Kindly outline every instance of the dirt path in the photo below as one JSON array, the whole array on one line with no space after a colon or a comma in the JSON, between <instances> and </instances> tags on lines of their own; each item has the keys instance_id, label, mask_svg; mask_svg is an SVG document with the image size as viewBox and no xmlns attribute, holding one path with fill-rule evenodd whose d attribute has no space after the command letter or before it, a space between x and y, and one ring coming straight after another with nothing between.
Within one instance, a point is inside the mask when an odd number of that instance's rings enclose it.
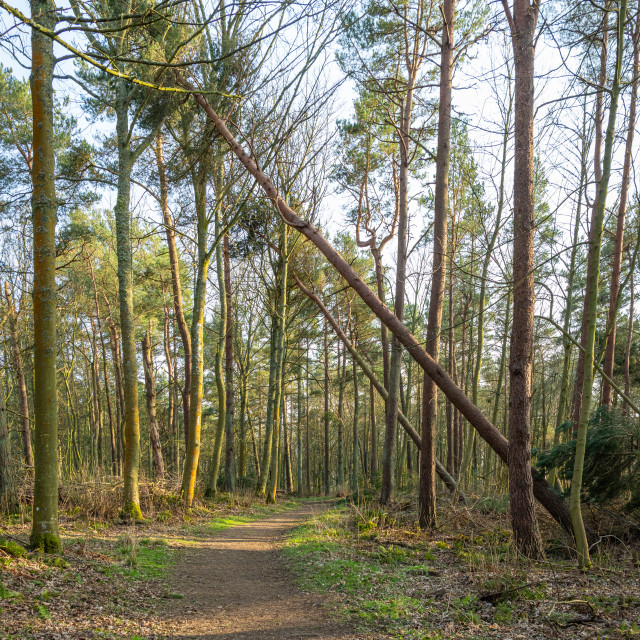
<instances>
[{"instance_id":1,"label":"dirt path","mask_svg":"<svg viewBox=\"0 0 640 640\"><path fill-rule=\"evenodd\" d=\"M296 587L295 578L288 570L278 547L288 531L327 507L327 505L307 503L294 510L251 523L230 528L200 540L198 546L187 549L176 567L170 582L173 590L184 595L184 599L171 601L165 614L167 636L173 640L246 640L291 639L352 640L366 637L355 635L344 626L331 621L328 611L322 606L320 597L304 593Z\"/></svg>"}]
</instances>

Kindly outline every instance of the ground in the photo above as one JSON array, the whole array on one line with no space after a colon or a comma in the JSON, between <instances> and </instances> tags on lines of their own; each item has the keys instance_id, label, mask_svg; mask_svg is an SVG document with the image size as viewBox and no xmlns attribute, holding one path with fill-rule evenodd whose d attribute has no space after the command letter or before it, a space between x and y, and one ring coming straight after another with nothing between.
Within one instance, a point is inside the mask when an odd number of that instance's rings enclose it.
<instances>
[{"instance_id":1,"label":"ground","mask_svg":"<svg viewBox=\"0 0 640 640\"><path fill-rule=\"evenodd\" d=\"M541 520L548 551L544 562L532 562L516 555L508 527L508 513L499 505L477 503L470 510L442 501L439 528L429 533L417 529L414 506L410 500L382 509L374 502L283 501L269 508L246 496L222 496L185 514L162 495L157 509L142 523L124 523L103 513L90 517L79 508L67 509L62 519L63 557L22 552L30 531L27 519L0 522L0 640L205 640L268 639L369 640L391 638L406 640L568 639L581 638L640 639L640 571L637 542L620 540L601 545L594 570L584 575L576 570L569 542L549 520Z\"/></svg>"}]
</instances>

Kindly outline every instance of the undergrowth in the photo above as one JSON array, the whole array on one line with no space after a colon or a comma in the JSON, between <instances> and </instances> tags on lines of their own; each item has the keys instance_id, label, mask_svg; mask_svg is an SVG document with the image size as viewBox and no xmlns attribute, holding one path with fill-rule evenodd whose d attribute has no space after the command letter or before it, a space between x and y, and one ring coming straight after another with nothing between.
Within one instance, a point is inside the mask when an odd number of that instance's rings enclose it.
<instances>
[{"instance_id":1,"label":"undergrowth","mask_svg":"<svg viewBox=\"0 0 640 640\"><path fill-rule=\"evenodd\" d=\"M440 529L427 533L419 529L410 500L385 509L371 504L344 507L324 513L294 530L284 549L304 589L328 595L337 601L341 617L357 622L368 637L384 637L408 640L442 640L506 638L637 638L640 615L640 575L631 562L634 552L626 548L603 546L600 551L601 569L586 575L575 572L573 558L565 553L570 541L549 537L559 532L543 518L543 529L549 542L547 560L535 563L519 556L514 547L507 514L500 509L492 512L487 500L467 510L447 503L440 505Z\"/></svg>"}]
</instances>

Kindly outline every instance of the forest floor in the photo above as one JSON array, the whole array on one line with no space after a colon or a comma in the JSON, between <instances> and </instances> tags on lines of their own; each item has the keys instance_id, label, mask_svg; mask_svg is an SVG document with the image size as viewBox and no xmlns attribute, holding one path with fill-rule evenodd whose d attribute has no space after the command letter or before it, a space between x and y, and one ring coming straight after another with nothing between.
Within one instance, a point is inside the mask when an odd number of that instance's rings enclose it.
<instances>
[{"instance_id":1,"label":"forest floor","mask_svg":"<svg viewBox=\"0 0 640 640\"><path fill-rule=\"evenodd\" d=\"M270 639L369 640L388 638L407 640L501 640L640 639L640 571L637 542L603 544L594 559L595 568L586 574L576 571L570 543L551 521L540 518L546 545L546 560L535 563L519 556L513 547L505 505L478 502L470 509L441 501L439 529L427 534L415 525L415 505L408 499L381 510L374 500L351 505L343 501L286 501L268 507L247 496L222 496L185 514L155 498L161 508L147 508L148 520L134 525L101 515L90 516L79 507L63 509L61 529L65 549L62 557L25 552L30 526L26 518L0 521L0 640L265 640Z\"/></svg>"},{"instance_id":2,"label":"forest floor","mask_svg":"<svg viewBox=\"0 0 640 640\"><path fill-rule=\"evenodd\" d=\"M283 639L356 640L374 637L351 633L349 624L331 613L331 599L301 591L280 549L288 533L331 507L336 501L285 501L269 507L248 496L221 496L216 502L194 509L187 515L164 509L142 523L135 524L84 516L78 508L63 513L60 526L65 551L61 557L26 551L30 526L27 518L0 521L0 640L190 640Z\"/></svg>"}]
</instances>

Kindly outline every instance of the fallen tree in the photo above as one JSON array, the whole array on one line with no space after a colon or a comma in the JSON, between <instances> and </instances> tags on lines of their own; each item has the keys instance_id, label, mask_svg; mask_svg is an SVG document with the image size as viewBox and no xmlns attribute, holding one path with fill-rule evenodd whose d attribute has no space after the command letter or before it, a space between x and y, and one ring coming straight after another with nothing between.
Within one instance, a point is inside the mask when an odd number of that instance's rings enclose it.
<instances>
[{"instance_id":1,"label":"fallen tree","mask_svg":"<svg viewBox=\"0 0 640 640\"><path fill-rule=\"evenodd\" d=\"M194 98L214 125L219 135L224 138L230 149L254 178L274 205L276 210L286 224L295 229L313 243L380 320L395 335L411 356L433 380L438 387L478 433L506 464L509 460L509 444L506 438L456 384L443 368L438 365L406 327L376 295L311 222L304 220L285 202L272 182L228 129L224 120L214 110L203 95L192 85L176 73L176 83L191 92ZM573 536L572 520L565 501L552 488L536 469L532 468L534 496L567 533ZM597 543L597 535L591 530L587 532L590 544Z\"/></svg>"},{"instance_id":2,"label":"fallen tree","mask_svg":"<svg viewBox=\"0 0 640 640\"><path fill-rule=\"evenodd\" d=\"M305 286L300 280L295 273L291 273L299 289L316 304L334 330L336 334L346 347L382 398L386 401L388 397L388 392L380 381L364 358L359 354L338 323L319 297ZM457 481L437 459L435 464L438 475L450 491L458 494L461 502L467 504L467 497L459 490ZM423 440L402 411L398 411L398 421L420 451Z\"/></svg>"}]
</instances>

